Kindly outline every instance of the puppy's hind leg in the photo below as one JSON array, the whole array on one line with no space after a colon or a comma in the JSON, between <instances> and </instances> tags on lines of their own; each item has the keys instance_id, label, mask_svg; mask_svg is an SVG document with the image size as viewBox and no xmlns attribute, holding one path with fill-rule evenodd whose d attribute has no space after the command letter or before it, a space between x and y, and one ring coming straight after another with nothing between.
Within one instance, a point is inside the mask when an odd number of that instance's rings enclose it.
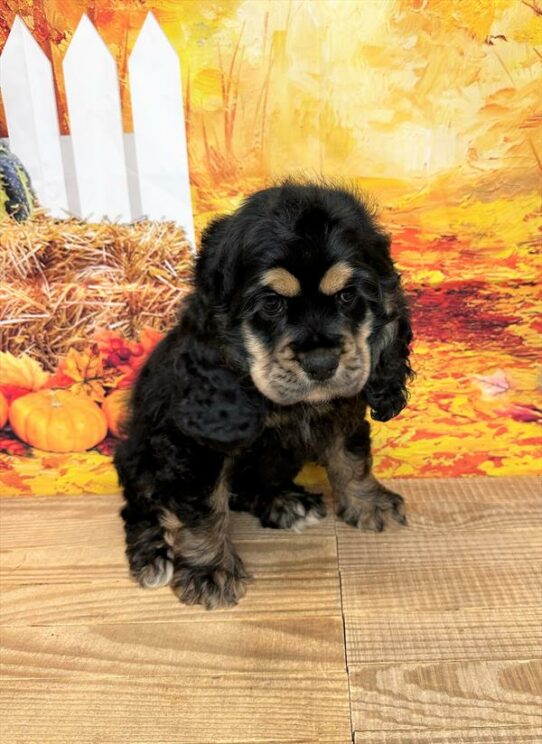
<instances>
[{"instance_id":1,"label":"puppy's hind leg","mask_svg":"<svg viewBox=\"0 0 542 744\"><path fill-rule=\"evenodd\" d=\"M124 522L126 541L126 551L131 575L144 588L159 588L170 583L173 573L172 551L166 540L167 535L156 514L140 510L136 507L129 505L121 509L121 516Z\"/></svg>"}]
</instances>

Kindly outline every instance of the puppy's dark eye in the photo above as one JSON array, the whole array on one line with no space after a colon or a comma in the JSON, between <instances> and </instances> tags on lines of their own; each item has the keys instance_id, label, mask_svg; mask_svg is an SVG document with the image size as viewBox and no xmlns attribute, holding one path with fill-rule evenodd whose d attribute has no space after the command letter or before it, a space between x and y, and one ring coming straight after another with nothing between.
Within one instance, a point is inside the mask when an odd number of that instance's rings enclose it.
<instances>
[{"instance_id":1,"label":"puppy's dark eye","mask_svg":"<svg viewBox=\"0 0 542 744\"><path fill-rule=\"evenodd\" d=\"M275 317L279 315L283 312L285 306L285 302L283 298L277 295L271 295L265 298L264 298L261 304L261 309L264 315L268 317Z\"/></svg>"},{"instance_id":2,"label":"puppy's dark eye","mask_svg":"<svg viewBox=\"0 0 542 744\"><path fill-rule=\"evenodd\" d=\"M346 288L339 292L337 296L338 300L341 305L347 306L352 304L355 300L357 296L357 292L354 288L350 287L351 288Z\"/></svg>"}]
</instances>

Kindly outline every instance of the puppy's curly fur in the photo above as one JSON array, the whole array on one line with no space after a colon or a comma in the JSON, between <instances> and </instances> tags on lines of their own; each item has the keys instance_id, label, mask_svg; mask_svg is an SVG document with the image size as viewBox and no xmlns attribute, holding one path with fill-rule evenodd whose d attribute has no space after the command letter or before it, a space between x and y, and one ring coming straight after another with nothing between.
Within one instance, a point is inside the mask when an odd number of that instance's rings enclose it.
<instances>
[{"instance_id":1,"label":"puppy's curly fur","mask_svg":"<svg viewBox=\"0 0 542 744\"><path fill-rule=\"evenodd\" d=\"M345 189L288 182L252 195L235 214L215 220L205 231L195 269L194 288L182 309L180 320L147 360L135 385L125 439L114 457L126 503L122 513L126 530L127 554L132 574L143 586L171 585L181 601L212 607L235 604L243 595L249 578L227 534L229 508L251 511L265 527L299 530L326 515L321 496L305 492L293 479L308 458L325 464L343 519L356 527L382 530L388 517L404 524L402 497L387 490L372 476L369 426L364 417L368 406L374 419L385 421L398 414L406 404L411 330L406 301L389 252L390 242L363 201Z\"/></svg>"}]
</instances>

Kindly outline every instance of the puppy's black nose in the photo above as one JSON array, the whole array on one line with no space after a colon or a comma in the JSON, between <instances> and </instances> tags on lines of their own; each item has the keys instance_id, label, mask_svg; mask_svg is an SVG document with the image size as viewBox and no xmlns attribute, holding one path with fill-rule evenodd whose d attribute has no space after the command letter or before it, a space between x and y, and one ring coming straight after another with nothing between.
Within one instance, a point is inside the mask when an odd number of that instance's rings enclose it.
<instances>
[{"instance_id":1,"label":"puppy's black nose","mask_svg":"<svg viewBox=\"0 0 542 744\"><path fill-rule=\"evenodd\" d=\"M298 359L302 368L311 379L321 381L327 380L332 377L336 370L338 365L340 354L340 350L322 348L318 348L310 351L298 353Z\"/></svg>"}]
</instances>

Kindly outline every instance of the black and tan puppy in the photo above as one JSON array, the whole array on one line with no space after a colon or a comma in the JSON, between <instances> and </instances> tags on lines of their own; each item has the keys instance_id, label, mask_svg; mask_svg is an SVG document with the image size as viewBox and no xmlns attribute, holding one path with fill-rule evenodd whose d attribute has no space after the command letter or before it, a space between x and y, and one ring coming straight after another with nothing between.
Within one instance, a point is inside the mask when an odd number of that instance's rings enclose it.
<instances>
[{"instance_id":1,"label":"black and tan puppy","mask_svg":"<svg viewBox=\"0 0 542 744\"><path fill-rule=\"evenodd\" d=\"M183 307L180 322L157 347L140 373L133 395L127 435L114 458L127 505L121 512L125 523L128 559L133 576L146 588L169 584L184 603L201 603L208 608L235 604L244 594L248 575L228 536L229 509L250 511L267 527L298 530L326 516L321 497L307 492L293 481L305 461L314 459L326 466L342 518L356 528L382 530L388 517L404 524L403 499L385 488L372 476L369 425L365 420L366 407L375 419L384 421L398 414L406 403L406 384L412 373L408 361L411 330L406 303L390 256L389 241L363 202L345 190L318 185L289 183L253 194L235 214L215 220L205 231L196 265L194 288Z\"/></svg>"}]
</instances>

